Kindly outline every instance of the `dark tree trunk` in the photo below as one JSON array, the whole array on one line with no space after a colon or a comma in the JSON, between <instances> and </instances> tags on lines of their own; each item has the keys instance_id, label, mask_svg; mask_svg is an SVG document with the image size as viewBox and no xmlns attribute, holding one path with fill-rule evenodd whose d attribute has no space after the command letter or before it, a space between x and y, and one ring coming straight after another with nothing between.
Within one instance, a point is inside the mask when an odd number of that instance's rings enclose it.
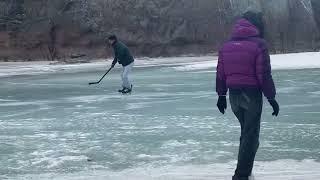
<instances>
[{"instance_id":1,"label":"dark tree trunk","mask_svg":"<svg viewBox=\"0 0 320 180\"><path fill-rule=\"evenodd\" d=\"M50 23L49 35L48 48L51 62L52 61L54 61L57 57L56 39L57 34L56 30L57 32L57 26L53 20L51 19L50 20L50 21L49 25Z\"/></svg>"}]
</instances>

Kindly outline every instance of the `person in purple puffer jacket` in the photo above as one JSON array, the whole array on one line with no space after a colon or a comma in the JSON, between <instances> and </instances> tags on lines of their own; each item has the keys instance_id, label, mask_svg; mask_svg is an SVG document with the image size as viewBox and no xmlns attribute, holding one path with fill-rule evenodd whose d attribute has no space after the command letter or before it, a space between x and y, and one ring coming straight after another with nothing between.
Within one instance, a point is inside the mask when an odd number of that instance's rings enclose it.
<instances>
[{"instance_id":1,"label":"person in purple puffer jacket","mask_svg":"<svg viewBox=\"0 0 320 180\"><path fill-rule=\"evenodd\" d=\"M266 41L264 39L264 25L262 15L263 14L251 11L247 11L242 18L236 22L233 30L231 39L223 45L219 52L219 56L216 79L216 90L219 96L217 105L220 112L224 114L227 107L227 103L226 96L229 89L229 97L232 110L240 123L241 129L241 134L237 168L232 180L248 180L252 173L255 156L259 146L259 139L261 118L263 102L262 93L266 97L274 110L273 115L278 117L279 111L279 105L275 99L276 95L276 91L273 79L271 73L270 56L268 50Z\"/></svg>"}]
</instances>

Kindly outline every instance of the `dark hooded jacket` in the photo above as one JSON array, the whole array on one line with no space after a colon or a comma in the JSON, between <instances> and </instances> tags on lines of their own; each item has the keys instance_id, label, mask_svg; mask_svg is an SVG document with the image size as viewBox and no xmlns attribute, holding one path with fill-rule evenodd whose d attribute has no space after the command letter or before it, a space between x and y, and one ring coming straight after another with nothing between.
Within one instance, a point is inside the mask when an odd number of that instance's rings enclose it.
<instances>
[{"instance_id":1,"label":"dark hooded jacket","mask_svg":"<svg viewBox=\"0 0 320 180\"><path fill-rule=\"evenodd\" d=\"M112 64L114 64L114 66L117 62L123 66L126 66L134 62L134 59L129 50L127 46L121 42L120 41L116 41L112 46L114 50L114 60Z\"/></svg>"}]
</instances>

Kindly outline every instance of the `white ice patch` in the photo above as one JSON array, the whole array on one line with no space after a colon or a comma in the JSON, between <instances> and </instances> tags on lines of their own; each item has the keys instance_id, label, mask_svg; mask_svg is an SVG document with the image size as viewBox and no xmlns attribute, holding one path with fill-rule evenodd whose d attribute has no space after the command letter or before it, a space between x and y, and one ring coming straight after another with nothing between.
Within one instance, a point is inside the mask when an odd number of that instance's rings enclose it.
<instances>
[{"instance_id":1,"label":"white ice patch","mask_svg":"<svg viewBox=\"0 0 320 180\"><path fill-rule=\"evenodd\" d=\"M0 99L0 101L1 103L6 102L17 102L17 100L5 99Z\"/></svg>"},{"instance_id":2,"label":"white ice patch","mask_svg":"<svg viewBox=\"0 0 320 180\"><path fill-rule=\"evenodd\" d=\"M199 62L192 64L184 65L182 66L174 67L175 70L182 71L190 71L201 70L208 69L212 68L212 69L216 67L217 63L216 61L207 61L203 62Z\"/></svg>"},{"instance_id":3,"label":"white ice patch","mask_svg":"<svg viewBox=\"0 0 320 180\"><path fill-rule=\"evenodd\" d=\"M231 162L229 163L222 164L200 165L170 166L157 168L155 167L142 167L124 170L125 171L114 171L102 170L79 172L72 174L54 174L32 175L24 175L15 179L31 179L36 180L41 179L64 180L229 180L233 174L236 162ZM312 160L294 161L296 160L279 160L272 162L256 162L254 170L254 180L265 180L269 179L276 180L315 180L320 178L320 163ZM139 158L155 158L141 154ZM65 158L67 161L71 158ZM74 160L74 157L70 159Z\"/></svg>"},{"instance_id":4,"label":"white ice patch","mask_svg":"<svg viewBox=\"0 0 320 180\"><path fill-rule=\"evenodd\" d=\"M71 162L69 161L76 162L83 162L87 161L88 158L89 157L81 155L83 156L64 156L53 158L55 157L44 157L38 158L38 160L32 162L31 161L32 165L44 164L48 164L47 165L48 168L52 168L57 167L67 162Z\"/></svg>"}]
</instances>

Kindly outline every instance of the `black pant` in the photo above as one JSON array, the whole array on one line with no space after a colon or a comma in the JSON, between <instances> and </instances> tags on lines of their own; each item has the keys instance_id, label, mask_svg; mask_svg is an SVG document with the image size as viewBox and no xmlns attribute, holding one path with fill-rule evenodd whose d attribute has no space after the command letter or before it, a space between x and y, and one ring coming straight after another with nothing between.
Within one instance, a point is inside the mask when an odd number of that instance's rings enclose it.
<instances>
[{"instance_id":1,"label":"black pant","mask_svg":"<svg viewBox=\"0 0 320 180\"><path fill-rule=\"evenodd\" d=\"M241 132L240 143L237 168L234 176L240 179L247 180L250 175L251 175L253 167L255 156L259 146L259 139L261 118L263 102L262 93L259 89L253 89L247 88L249 89L230 89L230 101L232 110L238 119L240 123L241 127Z\"/></svg>"}]
</instances>

